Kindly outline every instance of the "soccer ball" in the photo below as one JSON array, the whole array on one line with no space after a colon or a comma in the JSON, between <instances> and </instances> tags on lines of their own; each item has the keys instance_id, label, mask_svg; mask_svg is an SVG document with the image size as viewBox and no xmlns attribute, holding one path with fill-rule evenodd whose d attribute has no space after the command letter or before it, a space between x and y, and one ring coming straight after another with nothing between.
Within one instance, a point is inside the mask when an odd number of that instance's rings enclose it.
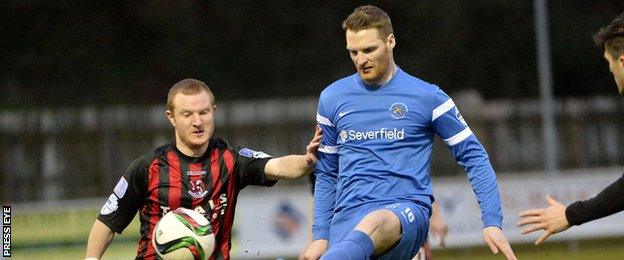
<instances>
[{"instance_id":1,"label":"soccer ball","mask_svg":"<svg viewBox=\"0 0 624 260\"><path fill-rule=\"evenodd\" d=\"M198 260L208 259L214 251L215 239L210 223L201 213L185 208L179 208L169 212L162 217L157 224L152 235L152 243L157 253L162 259L167 260L189 259Z\"/></svg>"}]
</instances>

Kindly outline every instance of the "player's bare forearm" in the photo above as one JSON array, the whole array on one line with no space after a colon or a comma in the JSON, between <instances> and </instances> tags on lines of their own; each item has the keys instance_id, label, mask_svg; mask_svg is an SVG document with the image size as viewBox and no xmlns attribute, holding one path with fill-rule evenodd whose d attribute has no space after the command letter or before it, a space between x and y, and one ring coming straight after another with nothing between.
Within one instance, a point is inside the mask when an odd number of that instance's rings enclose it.
<instances>
[{"instance_id":1,"label":"player's bare forearm","mask_svg":"<svg viewBox=\"0 0 624 260\"><path fill-rule=\"evenodd\" d=\"M307 146L305 155L289 155L269 160L265 166L265 173L268 179L272 180L287 179L297 179L311 172L314 168L318 160L318 158L316 154L319 147L322 136L322 130L317 125L313 138Z\"/></svg>"},{"instance_id":2,"label":"player's bare forearm","mask_svg":"<svg viewBox=\"0 0 624 260\"><path fill-rule=\"evenodd\" d=\"M314 168L314 164L309 164L306 160L306 155L288 155L286 156L270 159L265 166L265 173L268 179L272 180L287 179L296 179L301 177L311 172Z\"/></svg>"},{"instance_id":3,"label":"player's bare forearm","mask_svg":"<svg viewBox=\"0 0 624 260\"><path fill-rule=\"evenodd\" d=\"M110 228L100 221L101 220L96 219L91 231L89 235L85 259L100 259L112 241L114 236L114 232Z\"/></svg>"}]
</instances>

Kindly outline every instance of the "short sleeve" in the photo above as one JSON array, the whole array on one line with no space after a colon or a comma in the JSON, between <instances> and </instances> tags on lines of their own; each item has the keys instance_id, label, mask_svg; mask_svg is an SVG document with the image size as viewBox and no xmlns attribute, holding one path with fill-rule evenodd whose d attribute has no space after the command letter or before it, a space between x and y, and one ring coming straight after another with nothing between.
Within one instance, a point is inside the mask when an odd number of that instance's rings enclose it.
<instances>
[{"instance_id":1,"label":"short sleeve","mask_svg":"<svg viewBox=\"0 0 624 260\"><path fill-rule=\"evenodd\" d=\"M129 166L124 174L118 181L101 210L98 219L115 232L121 234L124 229L129 225L144 200L143 196L147 191L147 176L149 159L144 156L137 159Z\"/></svg>"},{"instance_id":2,"label":"short sleeve","mask_svg":"<svg viewBox=\"0 0 624 260\"><path fill-rule=\"evenodd\" d=\"M273 158L272 156L261 151L257 151L249 148L244 148L238 147L235 151L235 169L239 184L241 189L249 185L267 186L271 186L275 185L277 181L272 180L268 180L264 172L265 166L269 160Z\"/></svg>"}]
</instances>

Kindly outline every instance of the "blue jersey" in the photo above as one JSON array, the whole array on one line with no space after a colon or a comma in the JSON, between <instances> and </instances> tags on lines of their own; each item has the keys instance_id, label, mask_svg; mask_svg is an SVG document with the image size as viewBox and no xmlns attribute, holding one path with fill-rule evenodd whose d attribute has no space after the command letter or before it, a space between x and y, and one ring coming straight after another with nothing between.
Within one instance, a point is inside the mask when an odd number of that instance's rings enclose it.
<instances>
[{"instance_id":1,"label":"blue jersey","mask_svg":"<svg viewBox=\"0 0 624 260\"><path fill-rule=\"evenodd\" d=\"M430 208L433 198L430 177L430 165L432 146L436 133L450 147L457 162L465 168L481 209L484 226L502 226L502 212L495 175L485 150L468 126L450 97L437 87L412 76L399 69L392 79L381 87L372 87L363 82L357 73L334 82L321 93L318 106L317 122L324 131L318 155L319 159L316 169L315 202L313 231L315 239L328 239L331 226L341 223L365 210L403 201L415 202Z\"/></svg>"}]
</instances>

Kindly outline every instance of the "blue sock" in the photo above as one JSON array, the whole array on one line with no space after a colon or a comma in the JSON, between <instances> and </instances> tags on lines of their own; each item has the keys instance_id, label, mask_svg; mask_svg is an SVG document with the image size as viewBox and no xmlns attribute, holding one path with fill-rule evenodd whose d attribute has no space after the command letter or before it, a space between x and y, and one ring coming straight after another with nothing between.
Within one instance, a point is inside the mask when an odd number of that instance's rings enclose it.
<instances>
[{"instance_id":1,"label":"blue sock","mask_svg":"<svg viewBox=\"0 0 624 260\"><path fill-rule=\"evenodd\" d=\"M369 259L372 255L374 251L374 245L372 240L369 236L362 232L358 230L352 230L346 237L345 239L339 242L329 249L326 254L321 257L322 260L362 260Z\"/></svg>"}]
</instances>

